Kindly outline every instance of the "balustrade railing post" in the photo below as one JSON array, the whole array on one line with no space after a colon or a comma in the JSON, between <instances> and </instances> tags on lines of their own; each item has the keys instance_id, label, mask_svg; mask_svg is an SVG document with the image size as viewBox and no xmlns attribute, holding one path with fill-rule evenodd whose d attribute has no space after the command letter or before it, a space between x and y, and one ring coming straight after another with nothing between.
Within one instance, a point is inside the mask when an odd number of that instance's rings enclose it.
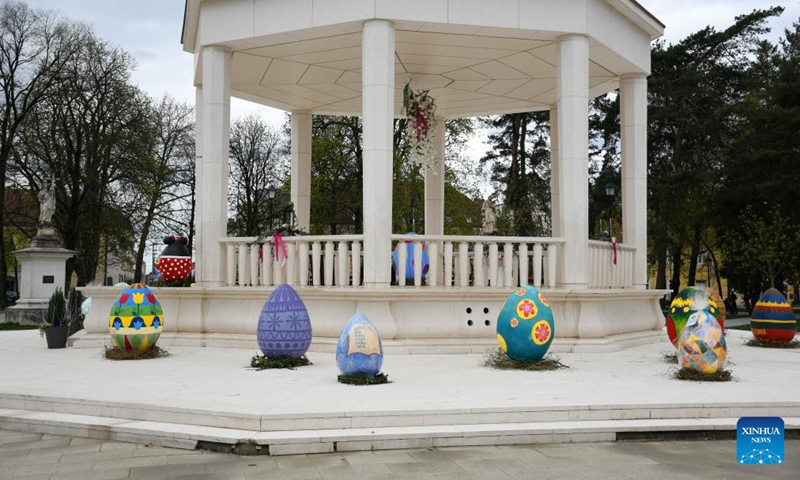
<instances>
[{"instance_id":1,"label":"balustrade railing post","mask_svg":"<svg viewBox=\"0 0 800 480\"><path fill-rule=\"evenodd\" d=\"M539 243L534 244L533 257L533 269L534 281L533 286L537 288L541 287L543 282L542 275L542 268L543 246ZM548 260L551 253L548 245Z\"/></svg>"},{"instance_id":2,"label":"balustrade railing post","mask_svg":"<svg viewBox=\"0 0 800 480\"><path fill-rule=\"evenodd\" d=\"M284 258L282 253L278 247L274 248L275 252L273 264L273 281L275 286L283 284L285 280L284 269Z\"/></svg>"},{"instance_id":3,"label":"balustrade railing post","mask_svg":"<svg viewBox=\"0 0 800 480\"><path fill-rule=\"evenodd\" d=\"M438 278L437 277L439 265L438 248L438 241L432 241L428 243L429 269L427 275L427 284L430 286L437 286Z\"/></svg>"},{"instance_id":4,"label":"balustrade railing post","mask_svg":"<svg viewBox=\"0 0 800 480\"><path fill-rule=\"evenodd\" d=\"M414 258L413 262L414 272L414 285L418 287L422 285L422 258L423 254L422 243L421 241L413 241L413 252Z\"/></svg>"},{"instance_id":5,"label":"balustrade railing post","mask_svg":"<svg viewBox=\"0 0 800 480\"><path fill-rule=\"evenodd\" d=\"M287 257L285 266L286 268L286 284L292 286L296 286L296 264L297 256L296 252L297 248L296 243L292 241L293 242L286 242L287 252Z\"/></svg>"},{"instance_id":6,"label":"balustrade railing post","mask_svg":"<svg viewBox=\"0 0 800 480\"><path fill-rule=\"evenodd\" d=\"M299 286L308 286L309 255L309 251L307 242L303 240L298 240L299 258Z\"/></svg>"},{"instance_id":7,"label":"balustrade railing post","mask_svg":"<svg viewBox=\"0 0 800 480\"><path fill-rule=\"evenodd\" d=\"M250 285L255 286L259 285L259 265L258 256L259 246L256 242L250 245L248 259L249 257L250 267L249 269L250 273Z\"/></svg>"},{"instance_id":8,"label":"balustrade railing post","mask_svg":"<svg viewBox=\"0 0 800 480\"><path fill-rule=\"evenodd\" d=\"M453 276L453 246L452 242L447 241L444 245L444 255L443 262L444 266L443 281L443 286L449 287L453 285L452 274Z\"/></svg>"},{"instance_id":9,"label":"balustrade railing post","mask_svg":"<svg viewBox=\"0 0 800 480\"><path fill-rule=\"evenodd\" d=\"M491 287L498 287L498 244L494 241L490 241L488 250L489 276L489 283Z\"/></svg>"},{"instance_id":10,"label":"balustrade railing post","mask_svg":"<svg viewBox=\"0 0 800 480\"><path fill-rule=\"evenodd\" d=\"M338 271L337 286L345 286L349 284L348 276L348 245L346 241L338 241Z\"/></svg>"},{"instance_id":11,"label":"balustrade railing post","mask_svg":"<svg viewBox=\"0 0 800 480\"><path fill-rule=\"evenodd\" d=\"M548 244L548 287L553 288L557 285L557 261L558 249L557 245L553 244Z\"/></svg>"},{"instance_id":12,"label":"balustrade railing post","mask_svg":"<svg viewBox=\"0 0 800 480\"><path fill-rule=\"evenodd\" d=\"M352 241L352 285L355 287L360 286L361 280L361 244L357 241Z\"/></svg>"},{"instance_id":13,"label":"balustrade railing post","mask_svg":"<svg viewBox=\"0 0 800 480\"><path fill-rule=\"evenodd\" d=\"M320 275L321 267L321 243L315 240L312 245L312 276L313 286L321 286L322 280Z\"/></svg>"},{"instance_id":14,"label":"balustrade railing post","mask_svg":"<svg viewBox=\"0 0 800 480\"><path fill-rule=\"evenodd\" d=\"M261 262L262 266L261 279L261 284L264 286L269 286L273 285L273 266L272 247L270 243L266 242L261 245L261 253L262 257Z\"/></svg>"},{"instance_id":15,"label":"balustrade railing post","mask_svg":"<svg viewBox=\"0 0 800 480\"><path fill-rule=\"evenodd\" d=\"M527 243L520 243L518 247L519 265L518 272L519 270L519 286L523 286L528 285L528 265L529 261L528 254L528 247Z\"/></svg>"},{"instance_id":16,"label":"balustrade railing post","mask_svg":"<svg viewBox=\"0 0 800 480\"><path fill-rule=\"evenodd\" d=\"M485 286L484 275L484 268L483 263L484 259L483 250L483 242L475 242L473 245L473 256L472 260L473 272L473 287L481 287Z\"/></svg>"},{"instance_id":17,"label":"balustrade railing post","mask_svg":"<svg viewBox=\"0 0 800 480\"><path fill-rule=\"evenodd\" d=\"M235 255L236 245L232 243L227 243L227 273L226 286L234 286L236 282L236 270Z\"/></svg>"},{"instance_id":18,"label":"balustrade railing post","mask_svg":"<svg viewBox=\"0 0 800 480\"><path fill-rule=\"evenodd\" d=\"M513 270L512 266L513 262L513 244L510 242L506 242L504 245L504 254L503 258L504 272L504 280L503 285L507 287L511 286L513 282Z\"/></svg>"},{"instance_id":19,"label":"balustrade railing post","mask_svg":"<svg viewBox=\"0 0 800 480\"><path fill-rule=\"evenodd\" d=\"M469 246L468 242L460 242L459 247L459 278L460 286L465 287L469 286L469 252L468 250Z\"/></svg>"},{"instance_id":20,"label":"balustrade railing post","mask_svg":"<svg viewBox=\"0 0 800 480\"><path fill-rule=\"evenodd\" d=\"M407 248L404 240L399 240L396 247L398 254L398 262L396 274L398 286L405 286L406 282L406 275L407 253Z\"/></svg>"},{"instance_id":21,"label":"balustrade railing post","mask_svg":"<svg viewBox=\"0 0 800 480\"><path fill-rule=\"evenodd\" d=\"M325 245L325 286L332 286L334 277L334 245L333 241L327 241Z\"/></svg>"}]
</instances>

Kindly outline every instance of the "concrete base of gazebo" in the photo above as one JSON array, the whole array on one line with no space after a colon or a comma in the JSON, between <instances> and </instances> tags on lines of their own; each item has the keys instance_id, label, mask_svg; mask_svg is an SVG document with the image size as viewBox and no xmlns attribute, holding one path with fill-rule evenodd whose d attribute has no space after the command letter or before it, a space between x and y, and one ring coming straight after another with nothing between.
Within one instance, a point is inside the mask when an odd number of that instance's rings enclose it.
<instances>
[{"instance_id":1,"label":"concrete base of gazebo","mask_svg":"<svg viewBox=\"0 0 800 480\"><path fill-rule=\"evenodd\" d=\"M297 287L311 318L314 335L312 351L333 352L341 330L354 313L363 312L378 327L387 352L403 354L478 353L496 345L496 321L498 313L509 294L508 289L418 288L358 289ZM593 353L610 352L661 340L664 321L658 302L665 292L654 290L587 290L541 289L553 308L556 321L553 351ZM195 288L153 288L165 311L164 344L246 348L258 348L255 335L260 311L274 288L268 287L238 288ZM93 299L92 308L84 323L88 334L73 342L76 347L102 345L108 338L108 313L119 292L118 288L95 287L82 290Z\"/></svg>"}]
</instances>

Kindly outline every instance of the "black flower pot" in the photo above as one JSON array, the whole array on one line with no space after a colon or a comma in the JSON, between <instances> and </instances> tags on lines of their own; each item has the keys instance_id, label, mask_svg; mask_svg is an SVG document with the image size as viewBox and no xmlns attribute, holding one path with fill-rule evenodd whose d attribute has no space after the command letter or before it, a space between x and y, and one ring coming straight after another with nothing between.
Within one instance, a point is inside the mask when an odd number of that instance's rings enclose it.
<instances>
[{"instance_id":1,"label":"black flower pot","mask_svg":"<svg viewBox=\"0 0 800 480\"><path fill-rule=\"evenodd\" d=\"M52 349L65 348L69 334L69 327L65 326L55 326L46 329L45 332L48 348Z\"/></svg>"}]
</instances>

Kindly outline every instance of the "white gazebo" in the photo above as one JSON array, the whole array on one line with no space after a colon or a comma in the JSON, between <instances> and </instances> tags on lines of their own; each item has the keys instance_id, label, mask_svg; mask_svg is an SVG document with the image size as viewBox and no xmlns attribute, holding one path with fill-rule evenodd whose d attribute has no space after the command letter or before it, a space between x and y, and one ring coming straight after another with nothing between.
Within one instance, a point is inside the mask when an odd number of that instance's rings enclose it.
<instances>
[{"instance_id":1,"label":"white gazebo","mask_svg":"<svg viewBox=\"0 0 800 480\"><path fill-rule=\"evenodd\" d=\"M293 284L310 310L315 336L314 348L329 350L352 313L362 310L378 327L388 348L410 352L460 352L481 350L495 341L495 318L512 285L531 284L543 288L556 313L556 350L607 351L654 340L664 323L657 300L664 292L647 289L647 171L646 148L647 76L650 71L650 41L662 35L664 26L634 0L187 0L182 37L184 49L194 55L197 122L196 288L157 290L165 309L166 329L177 340L220 344L253 344L259 311L275 284ZM442 163L425 178L425 233L414 237L392 232L392 120L402 112L402 89L409 81L414 89L430 90L442 119L548 109L551 116L553 237L456 237L443 235L444 176ZM291 112L292 142L291 197L301 229L310 226L311 119L314 114L359 115L363 118L364 196L363 235L285 237L287 257L275 258L270 239L227 237L227 186L231 95ZM591 98L620 88L622 146L622 241L614 253L611 243L588 240L588 103ZM431 268L424 280L418 260L411 285L391 285L391 254L396 241L414 242L414 256L420 256L426 241ZM114 289L87 289L96 300L87 330L99 333L106 330L105 313L116 295ZM440 158L444 157L443 120L435 135Z\"/></svg>"}]
</instances>

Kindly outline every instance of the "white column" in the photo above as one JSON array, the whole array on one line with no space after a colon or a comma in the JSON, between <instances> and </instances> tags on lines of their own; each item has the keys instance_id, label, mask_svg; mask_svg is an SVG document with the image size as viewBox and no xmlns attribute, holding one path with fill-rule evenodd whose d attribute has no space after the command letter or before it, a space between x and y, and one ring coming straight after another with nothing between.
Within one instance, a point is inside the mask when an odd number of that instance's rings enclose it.
<instances>
[{"instance_id":1,"label":"white column","mask_svg":"<svg viewBox=\"0 0 800 480\"><path fill-rule=\"evenodd\" d=\"M560 169L560 164L558 144L558 104L553 104L550 109L550 138L551 160L551 178L550 182L551 190L551 215L552 237L558 237L562 236L564 219L561 208L561 203L559 187ZM565 268L563 253L556 258L556 272L563 272ZM558 250L557 248L548 248L548 256L555 255ZM539 282L540 276L535 279ZM541 251L541 245L539 247Z\"/></svg>"},{"instance_id":2,"label":"white column","mask_svg":"<svg viewBox=\"0 0 800 480\"><path fill-rule=\"evenodd\" d=\"M362 42L362 108L363 130L363 205L364 241L364 285L368 288L388 287L391 279L391 244L390 239L392 224L392 195L394 84L394 63L395 33L393 23L383 20L371 20L364 23Z\"/></svg>"},{"instance_id":3,"label":"white column","mask_svg":"<svg viewBox=\"0 0 800 480\"><path fill-rule=\"evenodd\" d=\"M203 179L202 175L203 167L203 140L202 117L203 91L202 86L197 86L195 94L195 189L195 217L193 220L195 224L195 229L193 241L193 246L195 257L199 260L199 252L200 238L202 230L201 217L199 214L202 199L199 194L199 186L203 184ZM201 262L197 261L195 271L196 282L200 282L202 267Z\"/></svg>"},{"instance_id":4,"label":"white column","mask_svg":"<svg viewBox=\"0 0 800 480\"><path fill-rule=\"evenodd\" d=\"M551 178L550 182L551 192L551 214L552 236L557 237L561 235L563 220L560 208L560 200L558 180L559 178L559 165L560 167L558 144L558 109L557 104L550 107L550 139L551 161Z\"/></svg>"},{"instance_id":5,"label":"white column","mask_svg":"<svg viewBox=\"0 0 800 480\"><path fill-rule=\"evenodd\" d=\"M445 166L445 124L446 120L438 117L434 134L434 147L438 160L435 167L426 171L425 176L425 234L432 235L444 235L444 196L445 182L444 178Z\"/></svg>"},{"instance_id":6,"label":"white column","mask_svg":"<svg viewBox=\"0 0 800 480\"><path fill-rule=\"evenodd\" d=\"M621 76L620 89L621 140L622 160L622 186L623 242L636 247L632 286L642 289L646 288L647 281L647 80L645 74L631 74Z\"/></svg>"},{"instance_id":7,"label":"white column","mask_svg":"<svg viewBox=\"0 0 800 480\"><path fill-rule=\"evenodd\" d=\"M226 254L218 240L227 235L227 213L229 138L230 125L231 53L228 48L216 46L203 47L201 101L199 111L199 129L202 146L198 159L201 174L196 185L197 209L196 208L197 246L196 254L197 266L196 275L201 286L219 286L224 284L223 274L226 270Z\"/></svg>"},{"instance_id":8,"label":"white column","mask_svg":"<svg viewBox=\"0 0 800 480\"><path fill-rule=\"evenodd\" d=\"M297 227L308 233L310 226L311 176L312 128L312 114L307 111L293 111L291 115L291 200L294 206L297 219Z\"/></svg>"},{"instance_id":9,"label":"white column","mask_svg":"<svg viewBox=\"0 0 800 480\"><path fill-rule=\"evenodd\" d=\"M567 241L563 249L559 249L563 259L563 268L560 272L563 288L583 289L588 287L588 42L587 37L580 35L567 35L559 38L558 45L557 91L558 113L557 129L558 133L558 208L562 218L560 235Z\"/></svg>"}]
</instances>

